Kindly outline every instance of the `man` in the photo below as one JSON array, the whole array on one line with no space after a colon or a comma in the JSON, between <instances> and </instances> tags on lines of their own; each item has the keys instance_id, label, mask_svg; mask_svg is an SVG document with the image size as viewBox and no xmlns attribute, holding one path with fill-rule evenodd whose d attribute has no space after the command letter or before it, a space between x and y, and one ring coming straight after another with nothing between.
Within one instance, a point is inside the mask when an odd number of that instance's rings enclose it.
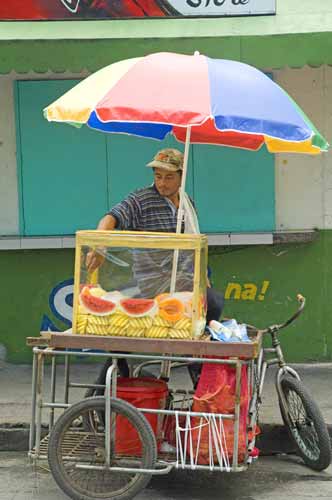
<instances>
[{"instance_id":1,"label":"man","mask_svg":"<svg viewBox=\"0 0 332 500\"><path fill-rule=\"evenodd\" d=\"M147 166L154 169L154 184L129 194L127 198L113 207L110 212L101 219L97 229L102 230L111 230L115 229L137 231L176 232L177 212L179 205L179 191L181 183L183 164L183 154L176 149L167 148L159 151ZM164 291L169 291L169 283L165 278L166 274L170 277L170 271L172 263L172 252L163 252L139 253L134 258L135 273L139 287L143 295L152 297ZM207 324L211 319L219 320L223 307L223 298L221 294L209 287L207 291ZM190 281L192 270L189 269L188 260L184 252L179 256L178 272L179 277L176 284L176 291L187 291L186 285ZM92 251L87 254L86 265L90 272L100 266L104 260L104 255ZM182 233L185 229L186 219L185 217L182 226ZM164 286L164 290L160 289L160 283ZM159 274L163 279L158 279Z\"/></svg>"}]
</instances>

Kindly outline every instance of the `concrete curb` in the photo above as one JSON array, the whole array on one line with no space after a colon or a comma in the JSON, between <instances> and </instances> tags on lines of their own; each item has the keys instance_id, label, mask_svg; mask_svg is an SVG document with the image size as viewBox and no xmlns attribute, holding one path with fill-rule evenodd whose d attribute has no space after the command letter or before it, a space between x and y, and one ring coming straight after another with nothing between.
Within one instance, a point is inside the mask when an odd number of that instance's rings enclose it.
<instances>
[{"instance_id":1,"label":"concrete curb","mask_svg":"<svg viewBox=\"0 0 332 500\"><path fill-rule=\"evenodd\" d=\"M295 447L292 442L290 438L287 430L285 426L278 424L260 424L261 434L257 437L256 444L257 448L260 450L260 454L265 456L284 453L284 454L288 454L295 453ZM332 444L332 425L327 425L328 430L330 438Z\"/></svg>"},{"instance_id":2,"label":"concrete curb","mask_svg":"<svg viewBox=\"0 0 332 500\"><path fill-rule=\"evenodd\" d=\"M278 454L290 454L295 452L295 449L291 442L286 429L283 425L275 424L260 424L261 433L257 438L256 444L262 456L266 456ZM0 424L0 451L6 452L11 451L28 451L29 447L29 424ZM328 425L329 434L332 442L332 425ZM46 425L42 430L42 434L46 435L47 431Z\"/></svg>"},{"instance_id":3,"label":"concrete curb","mask_svg":"<svg viewBox=\"0 0 332 500\"><path fill-rule=\"evenodd\" d=\"M23 423L18 424L0 424L0 451L4 452L11 451L29 451L29 424ZM48 431L47 426L42 426L42 436L46 435Z\"/></svg>"},{"instance_id":4,"label":"concrete curb","mask_svg":"<svg viewBox=\"0 0 332 500\"><path fill-rule=\"evenodd\" d=\"M29 426L26 424L4 424L0 426L0 451L27 451L29 446Z\"/></svg>"}]
</instances>

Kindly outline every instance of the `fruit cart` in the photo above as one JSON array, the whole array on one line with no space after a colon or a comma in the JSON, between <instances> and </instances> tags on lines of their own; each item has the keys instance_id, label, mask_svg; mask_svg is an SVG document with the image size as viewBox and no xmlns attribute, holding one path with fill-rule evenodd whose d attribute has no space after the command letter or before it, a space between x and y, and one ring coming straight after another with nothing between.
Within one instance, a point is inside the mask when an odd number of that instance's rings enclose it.
<instances>
[{"instance_id":1,"label":"fruit cart","mask_svg":"<svg viewBox=\"0 0 332 500\"><path fill-rule=\"evenodd\" d=\"M45 333L39 338L28 339L28 345L39 344L33 350L33 407L30 437L30 456L35 460L48 459L52 474L62 490L72 498L108 498L131 498L144 488L153 474L165 474L174 468L237 471L245 470L252 459L251 455L255 441L254 433L245 432L245 451L238 455L243 367L247 369L245 382L254 394L256 385L254 364L260 352L261 336L258 332L252 343L234 345L220 344L204 341L116 338L66 333ZM150 361L212 364L232 367L236 378L233 409L231 413L223 414L192 411L192 391L168 391L159 408L138 408L117 397L118 391L117 362L124 357L128 360L146 362ZM76 387L82 387L82 383L75 383L70 380L70 359L74 356L85 356L112 357L113 362L107 372L104 396L87 398L70 405L70 396ZM205 459L202 464L198 458L198 436L193 437L194 421L214 435L208 463ZM65 384L63 401L55 400L58 358L65 358ZM51 395L44 394L43 379L44 362L51 358L52 372ZM257 406L253 398L245 428L255 428ZM233 448L228 450L225 440L225 429L229 422L233 426ZM46 408L49 412L49 426L45 437L42 416ZM54 413L60 409L65 410L55 422ZM96 353L82 352L82 348L103 351ZM135 433L134 439L128 439L127 433ZM156 416L161 425L152 421ZM162 447L167 441L167 448Z\"/></svg>"},{"instance_id":2,"label":"fruit cart","mask_svg":"<svg viewBox=\"0 0 332 500\"><path fill-rule=\"evenodd\" d=\"M262 331L248 326L250 342L213 342L206 338L200 340L116 337L102 335L42 332L40 337L28 339L28 345L33 346L33 369L32 414L29 455L35 462L46 459L54 478L61 489L72 499L130 499L140 492L154 475L166 474L173 469L205 470L220 472L238 472L246 470L259 453L254 443L259 430L257 423L266 370L271 365L279 365L276 380L276 387L282 417L298 454L308 466L316 470L324 470L331 462L331 448L328 432L320 411L303 385L297 373L285 363L277 333L297 318L304 308L305 300L299 295L299 307L295 314L283 324L271 326ZM141 366L151 363L165 364L166 361L172 365L198 363L203 364L201 377L210 389L216 379L225 392L207 395L207 390L200 395L197 390L170 389L162 379L139 377ZM113 358L107 370L105 384L99 385L72 381L70 375L71 357L96 356L102 359ZM71 397L76 388L101 389L102 396L88 397L71 404ZM125 358L133 363L137 379L118 377L119 362ZM59 359L64 359L64 388L62 400L55 398ZM46 394L43 379L45 361L50 359L52 372L50 393ZM264 348L262 342L264 334L271 334L272 348ZM42 425L45 409L49 412L47 429ZM218 413L218 401L222 403L224 412ZM54 413L64 410L56 420Z\"/></svg>"},{"instance_id":3,"label":"fruit cart","mask_svg":"<svg viewBox=\"0 0 332 500\"><path fill-rule=\"evenodd\" d=\"M193 56L162 53L115 63L90 76L44 110L46 119L91 128L110 133L122 133L162 140L169 134L185 144L176 233L150 233L84 232L77 235L75 271L73 331L65 333L46 333L37 338L28 338L28 345L34 346L32 408L29 454L33 460L47 459L56 482L69 497L78 500L112 499L124 500L132 498L146 486L151 476L170 472L173 468L227 472L244 471L258 454L255 443L258 432L257 419L266 370L269 365L278 364L276 385L282 417L299 454L310 467L320 471L330 465L331 451L327 430L319 410L301 383L298 374L285 363L278 336L278 331L291 323L303 311L305 300L299 296L299 309L287 322L263 330L247 327L249 339L241 342L213 342L205 335L207 240L205 236L180 234L183 221L185 185L190 143L214 144L256 150L265 145L270 152L292 152L318 154L328 148L326 141L282 89L256 69L242 63L208 58L197 53ZM70 375L70 358L91 355L110 360L104 381L92 385L72 381ZM178 363L203 365L197 388L175 390L167 384L169 372ZM140 375L140 364L161 363L161 377L156 380L151 377L118 377L120 362L125 359L131 361L134 373ZM96 252L105 257L104 276L90 276L84 265L88 251ZM57 361L60 357L65 361L65 383L63 400L56 399ZM52 376L50 394L46 396L43 385L44 362L51 358ZM70 397L74 389L84 385L93 396L72 404ZM262 341L264 334L271 334L272 348L263 348ZM49 410L48 429L42 427L44 410ZM147 279L146 269L158 271Z\"/></svg>"}]
</instances>

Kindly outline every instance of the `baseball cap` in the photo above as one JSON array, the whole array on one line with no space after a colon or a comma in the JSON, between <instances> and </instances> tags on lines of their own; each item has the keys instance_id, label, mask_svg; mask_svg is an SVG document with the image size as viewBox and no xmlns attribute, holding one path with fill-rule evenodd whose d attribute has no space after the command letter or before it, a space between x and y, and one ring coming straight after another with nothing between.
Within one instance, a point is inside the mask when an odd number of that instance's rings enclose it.
<instances>
[{"instance_id":1,"label":"baseball cap","mask_svg":"<svg viewBox=\"0 0 332 500\"><path fill-rule=\"evenodd\" d=\"M183 169L183 153L176 149L168 148L161 150L156 154L151 162L146 165L148 167L162 168L166 170L173 171L178 171Z\"/></svg>"}]
</instances>

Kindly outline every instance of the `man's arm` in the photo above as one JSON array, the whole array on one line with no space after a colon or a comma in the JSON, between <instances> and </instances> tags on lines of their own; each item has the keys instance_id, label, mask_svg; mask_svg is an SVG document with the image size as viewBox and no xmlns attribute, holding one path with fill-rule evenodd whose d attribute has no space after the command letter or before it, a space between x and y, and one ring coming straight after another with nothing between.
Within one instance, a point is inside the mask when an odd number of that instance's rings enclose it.
<instances>
[{"instance_id":1,"label":"man's arm","mask_svg":"<svg viewBox=\"0 0 332 500\"><path fill-rule=\"evenodd\" d=\"M117 226L117 221L115 217L109 214L106 214L99 222L97 228L99 230L114 230Z\"/></svg>"},{"instance_id":2,"label":"man's arm","mask_svg":"<svg viewBox=\"0 0 332 500\"><path fill-rule=\"evenodd\" d=\"M86 266L89 272L92 272L103 264L105 258L103 254L96 251L92 250L87 253L86 259ZM117 227L117 222L116 218L109 214L103 217L98 223L97 230L113 230Z\"/></svg>"},{"instance_id":3,"label":"man's arm","mask_svg":"<svg viewBox=\"0 0 332 500\"><path fill-rule=\"evenodd\" d=\"M137 223L140 212L140 206L134 193L130 193L127 198L113 207L111 211L114 214L109 213L100 220L97 227L98 230L112 230L116 229L123 230L134 230L138 223ZM86 265L89 272L93 271L103 264L105 258L102 252L94 251L90 251L86 257Z\"/></svg>"}]
</instances>

